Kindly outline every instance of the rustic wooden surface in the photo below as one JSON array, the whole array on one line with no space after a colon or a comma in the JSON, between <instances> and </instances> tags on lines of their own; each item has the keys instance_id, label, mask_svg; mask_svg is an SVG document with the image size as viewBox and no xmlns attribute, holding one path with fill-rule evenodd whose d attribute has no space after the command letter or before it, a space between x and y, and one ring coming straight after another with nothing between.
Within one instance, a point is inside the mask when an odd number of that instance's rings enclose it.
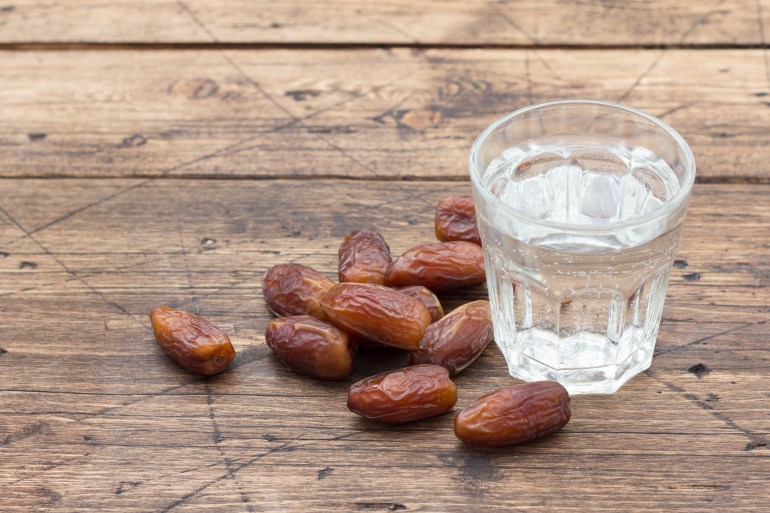
<instances>
[{"instance_id":1,"label":"rustic wooden surface","mask_svg":"<svg viewBox=\"0 0 770 513\"><path fill-rule=\"evenodd\" d=\"M0 511L122 512L617 511L765 512L770 498L770 260L770 62L763 31L770 23L768 0L721 1L366 2L116 1L0 1L0 381ZM449 194L468 192L465 156L474 136L498 115L529 103L576 96L621 101L665 118L693 144L699 174L664 312L653 366L612 396L575 396L573 420L560 434L521 448L489 450L461 446L451 431L452 414L395 429L366 422L345 410L347 384L404 362L399 352L360 352L348 382L325 384L293 373L274 360L264 344L263 331L269 317L260 293L260 277L272 264L302 262L334 277L338 242L351 229L376 225L397 253L431 238L435 200ZM148 310L160 302L200 312L230 333L239 355L231 371L207 380L190 377L162 353L149 330ZM458 379L458 408L484 392L512 383L497 347L492 347ZM479 287L442 297L448 308L487 294Z\"/></svg>"},{"instance_id":2,"label":"rustic wooden surface","mask_svg":"<svg viewBox=\"0 0 770 513\"><path fill-rule=\"evenodd\" d=\"M768 182L767 164L770 160L770 85L764 50L502 50L316 49L312 50L138 51L0 52L0 111L7 122L0 124L0 173L5 176L205 176L272 177L310 176L329 177L467 179L467 151L479 131L506 111L553 98L602 98L623 102L660 116L682 132L698 157L699 181L747 180Z\"/></svg>"},{"instance_id":3,"label":"rustic wooden surface","mask_svg":"<svg viewBox=\"0 0 770 513\"><path fill-rule=\"evenodd\" d=\"M770 3L766 0L578 0L420 0L326 0L319 2L260 0L116 0L109 2L94 0L6 0L0 7L0 43L187 43L338 44L374 44L517 45L624 46L684 44L704 46L723 45L756 45L765 43L764 24L770 26Z\"/></svg>"}]
</instances>

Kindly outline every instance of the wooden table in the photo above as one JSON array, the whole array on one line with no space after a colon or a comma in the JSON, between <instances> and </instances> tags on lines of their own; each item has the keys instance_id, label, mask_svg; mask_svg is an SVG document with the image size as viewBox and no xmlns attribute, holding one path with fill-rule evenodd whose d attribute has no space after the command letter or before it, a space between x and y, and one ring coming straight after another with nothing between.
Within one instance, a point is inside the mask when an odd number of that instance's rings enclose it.
<instances>
[{"instance_id":1,"label":"wooden table","mask_svg":"<svg viewBox=\"0 0 770 513\"><path fill-rule=\"evenodd\" d=\"M4 0L0 10L0 511L123 512L556 511L768 511L770 501L770 113L770 0L599 1L287 1ZM266 268L281 262L302 262L334 277L338 243L352 229L376 225L397 253L431 238L434 201L448 194L468 192L466 157L474 136L500 114L534 102L584 97L623 102L661 117L680 131L693 146L699 171L678 262L672 276L653 366L613 395L574 397L573 419L563 432L535 444L497 451L463 447L453 436L450 415L392 429L362 421L344 407L349 382L402 363L402 355L361 354L348 383L322 383L294 374L275 361L262 340L268 316L259 281ZM162 303L198 311L231 334L239 355L230 371L206 381L189 376L161 352L148 328L148 311ZM509 383L500 352L494 347L457 380L460 404ZM448 308L487 294L481 287L444 297Z\"/></svg>"}]
</instances>

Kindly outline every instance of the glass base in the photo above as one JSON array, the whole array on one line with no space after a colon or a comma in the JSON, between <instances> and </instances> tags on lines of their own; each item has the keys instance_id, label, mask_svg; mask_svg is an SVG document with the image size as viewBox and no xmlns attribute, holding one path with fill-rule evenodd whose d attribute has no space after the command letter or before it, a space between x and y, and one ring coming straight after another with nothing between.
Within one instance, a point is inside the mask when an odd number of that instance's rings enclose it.
<instances>
[{"instance_id":1,"label":"glass base","mask_svg":"<svg viewBox=\"0 0 770 513\"><path fill-rule=\"evenodd\" d=\"M507 350L503 345L501 348L507 361L510 375L528 382L546 380L556 381L563 385L571 395L582 394L610 394L615 392L626 382L639 373L651 366L654 343L642 347L635 351L619 364L604 365L599 367L569 368L554 369L531 357L518 351Z\"/></svg>"}]
</instances>

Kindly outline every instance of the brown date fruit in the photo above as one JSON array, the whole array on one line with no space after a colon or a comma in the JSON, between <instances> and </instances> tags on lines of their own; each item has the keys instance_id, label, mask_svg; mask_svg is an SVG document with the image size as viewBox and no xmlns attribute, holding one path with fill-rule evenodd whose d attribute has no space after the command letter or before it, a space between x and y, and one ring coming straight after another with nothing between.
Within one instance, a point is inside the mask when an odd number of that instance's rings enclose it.
<instances>
[{"instance_id":1,"label":"brown date fruit","mask_svg":"<svg viewBox=\"0 0 770 513\"><path fill-rule=\"evenodd\" d=\"M371 284L349 283L341 283L331 288L321 301L321 307L333 324L355 336L375 341L390 346L410 350L417 349L425 329L430 323L430 314L420 301L387 287Z\"/></svg>"},{"instance_id":2,"label":"brown date fruit","mask_svg":"<svg viewBox=\"0 0 770 513\"><path fill-rule=\"evenodd\" d=\"M445 368L433 365L419 365L376 375L353 384L349 390L347 403L349 410L366 418L390 424L401 424L440 415L450 410L455 405L457 398L456 387L449 377L448 372Z\"/></svg>"},{"instance_id":3,"label":"brown date fruit","mask_svg":"<svg viewBox=\"0 0 770 513\"><path fill-rule=\"evenodd\" d=\"M421 286L408 286L396 289L400 292L418 300L425 306L430 314L432 323L437 321L443 317L444 313L443 308L435 294L425 287Z\"/></svg>"},{"instance_id":4,"label":"brown date fruit","mask_svg":"<svg viewBox=\"0 0 770 513\"><path fill-rule=\"evenodd\" d=\"M263 293L269 309L277 316L304 315L311 315L323 321L328 320L320 306L320 300L327 291L336 284L333 281L309 267L298 264L282 264L275 266L268 270L262 281Z\"/></svg>"},{"instance_id":5,"label":"brown date fruit","mask_svg":"<svg viewBox=\"0 0 770 513\"><path fill-rule=\"evenodd\" d=\"M351 233L345 237L339 251L339 282L373 283L380 285L384 284L386 274L391 262L391 256L389 247L380 233L372 229L362 229Z\"/></svg>"},{"instance_id":6,"label":"brown date fruit","mask_svg":"<svg viewBox=\"0 0 770 513\"><path fill-rule=\"evenodd\" d=\"M571 417L570 398L565 388L558 383L550 381L539 381L503 388L478 398L458 413L454 421L454 430L457 438L471 445L493 446L516 445L543 437L556 431L568 423Z\"/></svg>"},{"instance_id":7,"label":"brown date fruit","mask_svg":"<svg viewBox=\"0 0 770 513\"><path fill-rule=\"evenodd\" d=\"M393 262L388 272L387 281L388 285L397 287L409 285L421 285L438 292L451 290L463 287L482 283L485 279L484 264L482 248L474 243L462 241L452 241L419 245L410 249Z\"/></svg>"},{"instance_id":8,"label":"brown date fruit","mask_svg":"<svg viewBox=\"0 0 770 513\"><path fill-rule=\"evenodd\" d=\"M194 374L206 376L217 374L226 369L233 360L236 353L228 336L205 319L192 313L164 306L158 306L151 311L150 318L156 340L166 353L185 369Z\"/></svg>"},{"instance_id":9,"label":"brown date fruit","mask_svg":"<svg viewBox=\"0 0 770 513\"><path fill-rule=\"evenodd\" d=\"M448 369L451 375L455 375L470 365L484 350L491 341L493 337L490 305L488 301L481 300L465 304L452 311L440 320L430 325L425 331L418 350L410 353L408 361L408 365L425 364L431 364L440 365Z\"/></svg>"},{"instance_id":10,"label":"brown date fruit","mask_svg":"<svg viewBox=\"0 0 770 513\"><path fill-rule=\"evenodd\" d=\"M472 196L465 195L461 196L453 196L442 199L438 203L435 216L435 233L438 240L443 241L466 241L481 245L481 241L476 222L476 214Z\"/></svg>"},{"instance_id":11,"label":"brown date fruit","mask_svg":"<svg viewBox=\"0 0 770 513\"><path fill-rule=\"evenodd\" d=\"M266 343L278 358L290 368L302 374L327 380L341 380L352 373L352 364L353 342L346 333L333 326L308 315L300 315L273 319L268 323L265 334Z\"/></svg>"}]
</instances>

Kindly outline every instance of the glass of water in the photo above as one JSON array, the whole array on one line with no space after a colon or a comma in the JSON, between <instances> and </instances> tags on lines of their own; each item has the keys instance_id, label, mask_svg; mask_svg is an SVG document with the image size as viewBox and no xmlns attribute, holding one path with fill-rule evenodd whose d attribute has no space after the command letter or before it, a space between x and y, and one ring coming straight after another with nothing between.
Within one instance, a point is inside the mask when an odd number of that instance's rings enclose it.
<instances>
[{"instance_id":1,"label":"glass of water","mask_svg":"<svg viewBox=\"0 0 770 513\"><path fill-rule=\"evenodd\" d=\"M561 101L531 106L506 115L487 128L473 144L469 161L478 224L484 248L488 287L493 314L495 338L507 361L510 375L526 380L556 380L573 393L611 393L651 364L671 266L675 256L695 174L694 156L684 139L667 124L640 111L619 105L595 101Z\"/></svg>"}]
</instances>

